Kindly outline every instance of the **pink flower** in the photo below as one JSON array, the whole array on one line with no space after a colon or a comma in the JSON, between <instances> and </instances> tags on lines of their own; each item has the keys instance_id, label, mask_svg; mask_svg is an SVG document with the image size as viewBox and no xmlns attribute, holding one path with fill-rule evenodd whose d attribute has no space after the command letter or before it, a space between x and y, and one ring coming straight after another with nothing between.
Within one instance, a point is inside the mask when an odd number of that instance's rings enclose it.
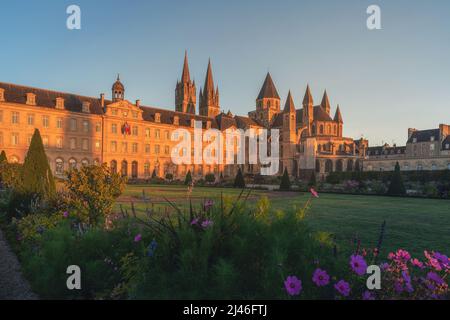
<instances>
[{"instance_id":1,"label":"pink flower","mask_svg":"<svg viewBox=\"0 0 450 320\"><path fill-rule=\"evenodd\" d=\"M346 297L349 295L351 290L350 287L349 283L343 280L340 280L339 282L334 285L334 288L342 295Z\"/></svg>"},{"instance_id":2,"label":"pink flower","mask_svg":"<svg viewBox=\"0 0 450 320\"><path fill-rule=\"evenodd\" d=\"M424 254L425 256L428 260L427 265L432 267L433 268L437 271L441 271L442 269L441 263L434 257L434 253L432 254L430 254L426 251L424 251Z\"/></svg>"},{"instance_id":3,"label":"pink flower","mask_svg":"<svg viewBox=\"0 0 450 320\"><path fill-rule=\"evenodd\" d=\"M68 218L69 214L68 211L66 211L63 213L63 217L65 218Z\"/></svg>"},{"instance_id":4,"label":"pink flower","mask_svg":"<svg viewBox=\"0 0 450 320\"><path fill-rule=\"evenodd\" d=\"M367 264L363 257L359 255L352 255L351 257L350 264L352 269L356 274L360 276L365 274L367 269Z\"/></svg>"},{"instance_id":5,"label":"pink flower","mask_svg":"<svg viewBox=\"0 0 450 320\"><path fill-rule=\"evenodd\" d=\"M199 221L199 218L195 218L191 221L191 225L197 225Z\"/></svg>"},{"instance_id":6,"label":"pink flower","mask_svg":"<svg viewBox=\"0 0 450 320\"><path fill-rule=\"evenodd\" d=\"M137 234L134 238L134 242L140 242L142 239L142 235L141 234Z\"/></svg>"},{"instance_id":7,"label":"pink flower","mask_svg":"<svg viewBox=\"0 0 450 320\"><path fill-rule=\"evenodd\" d=\"M412 265L417 267L419 268L423 268L423 262L420 261L416 258L412 259L411 258L411 263Z\"/></svg>"},{"instance_id":8,"label":"pink flower","mask_svg":"<svg viewBox=\"0 0 450 320\"><path fill-rule=\"evenodd\" d=\"M323 270L319 268L317 269L316 269L313 275L312 281L313 279L313 281L318 287L325 286L329 283L330 278L326 271Z\"/></svg>"},{"instance_id":9,"label":"pink flower","mask_svg":"<svg viewBox=\"0 0 450 320\"><path fill-rule=\"evenodd\" d=\"M302 289L302 282L295 276L288 276L285 282L284 283L287 293L292 296L299 295Z\"/></svg>"},{"instance_id":10,"label":"pink flower","mask_svg":"<svg viewBox=\"0 0 450 320\"><path fill-rule=\"evenodd\" d=\"M310 191L313 197L318 198L319 198L319 194L317 192L314 188L311 188Z\"/></svg>"},{"instance_id":11,"label":"pink flower","mask_svg":"<svg viewBox=\"0 0 450 320\"><path fill-rule=\"evenodd\" d=\"M213 225L213 221L211 220L206 220L201 223L202 228L206 229L207 228Z\"/></svg>"}]
</instances>

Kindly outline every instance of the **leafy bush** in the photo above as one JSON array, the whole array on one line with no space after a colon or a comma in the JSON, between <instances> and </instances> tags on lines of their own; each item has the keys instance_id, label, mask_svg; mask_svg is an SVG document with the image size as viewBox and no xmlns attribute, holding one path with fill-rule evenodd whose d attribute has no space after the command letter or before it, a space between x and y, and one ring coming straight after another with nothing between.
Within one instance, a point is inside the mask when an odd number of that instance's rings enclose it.
<instances>
[{"instance_id":1,"label":"leafy bush","mask_svg":"<svg viewBox=\"0 0 450 320\"><path fill-rule=\"evenodd\" d=\"M286 167L283 174L281 181L279 190L280 189L282 191L289 191L291 188L291 184L288 173Z\"/></svg>"},{"instance_id":2,"label":"leafy bush","mask_svg":"<svg viewBox=\"0 0 450 320\"><path fill-rule=\"evenodd\" d=\"M189 170L186 175L184 183L185 185L189 185L192 184L192 175L190 170Z\"/></svg>"},{"instance_id":3,"label":"leafy bush","mask_svg":"<svg viewBox=\"0 0 450 320\"><path fill-rule=\"evenodd\" d=\"M398 196L405 195L406 191L404 186L402 177L400 171L400 166L398 162L397 162L395 166L395 169L392 175L391 180L388 191L387 192L388 195Z\"/></svg>"},{"instance_id":4,"label":"leafy bush","mask_svg":"<svg viewBox=\"0 0 450 320\"><path fill-rule=\"evenodd\" d=\"M210 184L214 183L216 179L214 174L213 173L209 173L205 175L205 182L209 184Z\"/></svg>"},{"instance_id":5,"label":"leafy bush","mask_svg":"<svg viewBox=\"0 0 450 320\"><path fill-rule=\"evenodd\" d=\"M118 174L111 172L107 166L104 164L100 166L95 165L85 166L79 169L72 169L68 174L68 178L66 182L66 187L68 191L68 200L72 207L76 209L81 220L90 225L97 225L111 213L115 200L123 191L126 182L126 178L122 177Z\"/></svg>"},{"instance_id":6,"label":"leafy bush","mask_svg":"<svg viewBox=\"0 0 450 320\"><path fill-rule=\"evenodd\" d=\"M242 173L241 168L239 168L235 178L234 184L234 188L245 188L245 181Z\"/></svg>"}]
</instances>

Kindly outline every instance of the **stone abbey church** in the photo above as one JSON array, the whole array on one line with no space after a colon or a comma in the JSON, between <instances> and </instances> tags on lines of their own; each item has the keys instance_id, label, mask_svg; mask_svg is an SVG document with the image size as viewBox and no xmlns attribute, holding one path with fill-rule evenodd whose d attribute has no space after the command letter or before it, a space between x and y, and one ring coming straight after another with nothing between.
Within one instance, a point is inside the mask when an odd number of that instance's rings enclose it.
<instances>
[{"instance_id":1,"label":"stone abbey church","mask_svg":"<svg viewBox=\"0 0 450 320\"><path fill-rule=\"evenodd\" d=\"M114 171L131 178L149 178L154 171L160 178L172 173L175 178L183 179L189 169L197 180L209 173L226 177L234 177L240 167L246 175L257 175L260 171L259 164L215 164L175 165L171 159L171 150L177 142L171 142L171 131L182 127L193 133L195 122L201 121L203 129L213 128L223 131L230 129L280 129L280 174L286 169L292 177L307 178L314 171L319 179L334 171L375 170L392 170L394 161L403 162L402 170L437 169L450 168L449 126L441 125L439 129L421 131L411 130L406 147L381 147L369 148L367 140L344 137L344 122L339 106L333 111L326 90L318 106L314 102L311 91L308 85L300 108L296 107L293 97L289 92L283 104L269 72L256 99L255 110L244 116L224 112L220 107L219 90L214 83L211 63L208 64L204 85L200 88L197 100L197 86L190 76L187 55L185 56L181 79L176 83L174 111L141 105L140 101L131 102L125 99L125 87L118 77L112 87L110 100L103 93L96 98L0 82L0 149L5 151L10 162L23 162L35 128L39 128L51 168L57 176L63 176L65 171L78 166L105 162Z\"/></svg>"}]
</instances>

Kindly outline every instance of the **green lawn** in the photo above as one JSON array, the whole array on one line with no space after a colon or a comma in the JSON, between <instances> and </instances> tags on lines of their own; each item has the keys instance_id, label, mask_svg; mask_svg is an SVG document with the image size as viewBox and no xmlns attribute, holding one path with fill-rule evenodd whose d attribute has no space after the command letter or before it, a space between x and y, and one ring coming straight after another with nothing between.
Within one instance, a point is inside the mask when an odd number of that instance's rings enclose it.
<instances>
[{"instance_id":1,"label":"green lawn","mask_svg":"<svg viewBox=\"0 0 450 320\"><path fill-rule=\"evenodd\" d=\"M346 250L351 250L354 237L360 238L363 247L374 247L378 240L379 231L383 220L386 220L386 230L383 246L385 255L388 250L403 248L415 254L422 254L423 250L435 250L450 254L450 201L446 200L401 198L328 194L321 194L319 199L314 199L307 219L315 230L330 232L334 234L340 247ZM146 205L142 201L142 189L150 200L156 211L165 212L167 205L163 197L167 198L181 206L188 205L187 188L183 186L146 185L142 186L130 185L118 201L117 208L120 202L125 209L130 209L130 203L134 202L138 213L144 213ZM284 210L302 207L310 196L307 194L260 191L252 191L250 203L254 203L260 196L267 196L271 199L272 208ZM199 205L204 198L220 199L221 193L229 197L236 197L241 193L239 189L195 187L191 196L193 203Z\"/></svg>"}]
</instances>

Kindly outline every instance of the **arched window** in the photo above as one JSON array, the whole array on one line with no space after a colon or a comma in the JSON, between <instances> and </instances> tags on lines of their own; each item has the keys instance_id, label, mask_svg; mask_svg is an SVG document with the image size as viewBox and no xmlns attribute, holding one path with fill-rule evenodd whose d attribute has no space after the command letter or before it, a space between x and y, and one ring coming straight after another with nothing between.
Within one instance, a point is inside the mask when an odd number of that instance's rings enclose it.
<instances>
[{"instance_id":1,"label":"arched window","mask_svg":"<svg viewBox=\"0 0 450 320\"><path fill-rule=\"evenodd\" d=\"M424 170L423 169L423 168L422 164L418 164L417 166L417 170L420 171Z\"/></svg>"},{"instance_id":2,"label":"arched window","mask_svg":"<svg viewBox=\"0 0 450 320\"><path fill-rule=\"evenodd\" d=\"M324 127L322 123L319 128L319 132L320 134L324 134Z\"/></svg>"},{"instance_id":3,"label":"arched window","mask_svg":"<svg viewBox=\"0 0 450 320\"><path fill-rule=\"evenodd\" d=\"M334 133L336 136L337 132L337 127L335 124L333 128L334 128Z\"/></svg>"},{"instance_id":4,"label":"arched window","mask_svg":"<svg viewBox=\"0 0 450 320\"><path fill-rule=\"evenodd\" d=\"M116 174L117 172L117 162L116 160L112 160L110 163L110 169L112 173Z\"/></svg>"},{"instance_id":5,"label":"arched window","mask_svg":"<svg viewBox=\"0 0 450 320\"><path fill-rule=\"evenodd\" d=\"M64 172L64 163L63 159L59 158L58 157L55 161L55 173L58 175L62 175Z\"/></svg>"},{"instance_id":6,"label":"arched window","mask_svg":"<svg viewBox=\"0 0 450 320\"><path fill-rule=\"evenodd\" d=\"M450 171L450 163L447 164L447 169L449 169Z\"/></svg>"},{"instance_id":7,"label":"arched window","mask_svg":"<svg viewBox=\"0 0 450 320\"><path fill-rule=\"evenodd\" d=\"M128 164L126 160L123 160L121 164L121 175L125 177L128 176Z\"/></svg>"},{"instance_id":8,"label":"arched window","mask_svg":"<svg viewBox=\"0 0 450 320\"><path fill-rule=\"evenodd\" d=\"M347 171L353 171L353 159L352 161L351 159L347 161Z\"/></svg>"},{"instance_id":9,"label":"arched window","mask_svg":"<svg viewBox=\"0 0 450 320\"><path fill-rule=\"evenodd\" d=\"M326 159L325 166L325 172L329 173L332 172L333 172L333 163L329 158L327 161Z\"/></svg>"},{"instance_id":10,"label":"arched window","mask_svg":"<svg viewBox=\"0 0 450 320\"><path fill-rule=\"evenodd\" d=\"M322 145L319 144L318 147L318 152L321 152L322 150Z\"/></svg>"},{"instance_id":11,"label":"arched window","mask_svg":"<svg viewBox=\"0 0 450 320\"><path fill-rule=\"evenodd\" d=\"M432 163L431 170L437 170L437 165L434 163Z\"/></svg>"},{"instance_id":12,"label":"arched window","mask_svg":"<svg viewBox=\"0 0 450 320\"><path fill-rule=\"evenodd\" d=\"M320 171L320 162L317 158L315 164L315 170L318 174Z\"/></svg>"},{"instance_id":13,"label":"arched window","mask_svg":"<svg viewBox=\"0 0 450 320\"><path fill-rule=\"evenodd\" d=\"M76 169L77 167L77 163L76 159L72 158L69 161L69 169Z\"/></svg>"},{"instance_id":14,"label":"arched window","mask_svg":"<svg viewBox=\"0 0 450 320\"><path fill-rule=\"evenodd\" d=\"M343 170L343 160L339 159L338 161L337 159L336 166L336 171L338 172L342 172Z\"/></svg>"},{"instance_id":15,"label":"arched window","mask_svg":"<svg viewBox=\"0 0 450 320\"><path fill-rule=\"evenodd\" d=\"M330 134L331 134L331 126L329 125L327 125L327 132L325 133Z\"/></svg>"},{"instance_id":16,"label":"arched window","mask_svg":"<svg viewBox=\"0 0 450 320\"><path fill-rule=\"evenodd\" d=\"M132 178L136 179L138 176L138 163L137 161L133 161L132 164L132 174L131 172Z\"/></svg>"},{"instance_id":17,"label":"arched window","mask_svg":"<svg viewBox=\"0 0 450 320\"><path fill-rule=\"evenodd\" d=\"M316 133L316 127L314 123L312 126L312 134L315 135Z\"/></svg>"},{"instance_id":18,"label":"arched window","mask_svg":"<svg viewBox=\"0 0 450 320\"><path fill-rule=\"evenodd\" d=\"M151 163L147 162L145 163L144 164L144 176L148 177L150 174L150 164Z\"/></svg>"}]
</instances>

